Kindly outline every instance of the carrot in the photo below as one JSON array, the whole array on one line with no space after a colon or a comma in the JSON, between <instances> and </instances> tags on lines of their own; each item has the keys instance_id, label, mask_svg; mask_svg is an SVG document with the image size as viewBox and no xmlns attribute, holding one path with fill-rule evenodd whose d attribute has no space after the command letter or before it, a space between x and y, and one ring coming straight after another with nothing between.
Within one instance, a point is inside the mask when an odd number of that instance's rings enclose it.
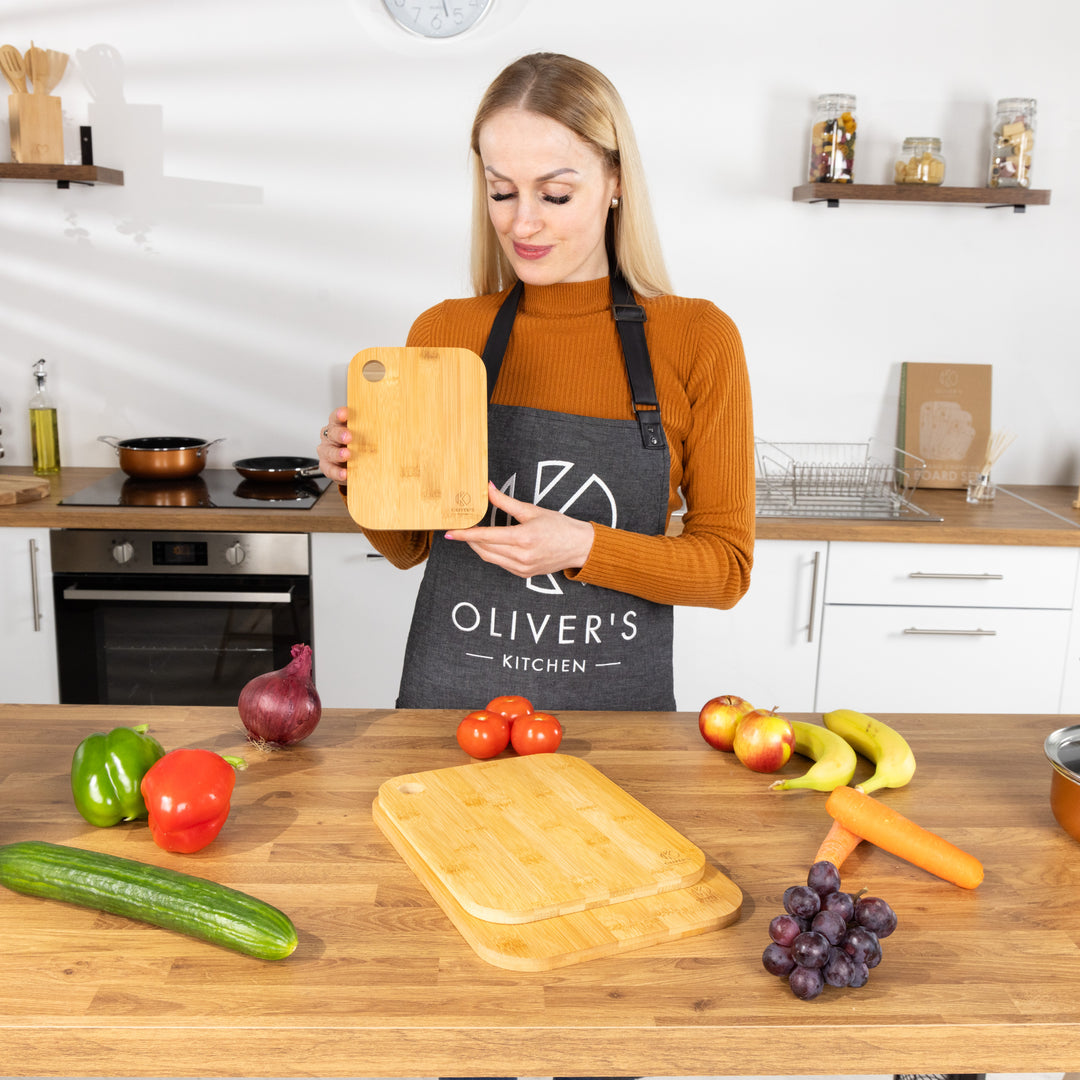
<instances>
[{"instance_id":1,"label":"carrot","mask_svg":"<svg viewBox=\"0 0 1080 1080\"><path fill-rule=\"evenodd\" d=\"M983 867L977 859L935 834L924 829L873 798L844 785L833 790L826 801L826 811L850 831L881 848L961 887L973 889L983 880Z\"/></svg>"},{"instance_id":2,"label":"carrot","mask_svg":"<svg viewBox=\"0 0 1080 1080\"><path fill-rule=\"evenodd\" d=\"M822 841L815 857L815 862L822 861L830 861L838 870L848 856L852 853L863 839L849 830L837 820L834 819L828 832Z\"/></svg>"}]
</instances>

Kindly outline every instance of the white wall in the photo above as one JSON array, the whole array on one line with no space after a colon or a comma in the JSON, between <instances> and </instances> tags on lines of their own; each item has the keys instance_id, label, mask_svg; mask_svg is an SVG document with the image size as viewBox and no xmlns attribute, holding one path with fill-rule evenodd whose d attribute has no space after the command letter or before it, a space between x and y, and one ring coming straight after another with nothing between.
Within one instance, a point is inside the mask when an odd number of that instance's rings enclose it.
<instances>
[{"instance_id":1,"label":"white wall","mask_svg":"<svg viewBox=\"0 0 1080 1080\"><path fill-rule=\"evenodd\" d=\"M742 330L754 385L757 431L773 440L843 441L893 437L901 361L992 362L995 426L1020 434L995 471L998 482L1074 484L1080 476L1080 365L1075 344L1076 180L1080 173L1080 6L1072 0L915 0L829 5L783 0L750 3L565 0L501 0L473 33L453 42L419 42L391 26L379 0L6 0L0 32L6 41L67 51L72 63L61 84L68 162L78 162L78 125L92 124L96 163L124 169L124 187L0 182L0 423L7 464L29 464L26 412L33 360L46 357L60 408L62 460L69 465L112 465L116 458L98 435L186 434L227 440L210 452L212 466L255 453L309 454L328 410L343 399L346 363L362 347L401 343L414 315L445 296L466 294L467 134L476 101L490 78L517 54L542 48L575 54L599 66L619 86L635 121L676 289L717 301ZM814 97L831 90L858 94L857 181L885 183L904 135L941 135L952 185L983 184L992 107L999 96L1033 96L1040 103L1035 185L1053 189L1052 205L1019 213L962 206L794 204L790 189L803 180Z\"/></svg>"}]
</instances>

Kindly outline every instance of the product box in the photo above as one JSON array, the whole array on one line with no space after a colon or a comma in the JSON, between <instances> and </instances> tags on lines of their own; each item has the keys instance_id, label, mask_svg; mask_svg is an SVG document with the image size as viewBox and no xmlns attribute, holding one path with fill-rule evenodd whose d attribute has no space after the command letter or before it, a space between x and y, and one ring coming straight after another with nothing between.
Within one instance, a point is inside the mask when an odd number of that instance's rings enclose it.
<instances>
[{"instance_id":1,"label":"product box","mask_svg":"<svg viewBox=\"0 0 1080 1080\"><path fill-rule=\"evenodd\" d=\"M902 364L897 447L924 460L927 465L919 481L919 488L965 489L969 481L977 477L984 462L991 431L991 364L949 364L906 362Z\"/></svg>"}]
</instances>

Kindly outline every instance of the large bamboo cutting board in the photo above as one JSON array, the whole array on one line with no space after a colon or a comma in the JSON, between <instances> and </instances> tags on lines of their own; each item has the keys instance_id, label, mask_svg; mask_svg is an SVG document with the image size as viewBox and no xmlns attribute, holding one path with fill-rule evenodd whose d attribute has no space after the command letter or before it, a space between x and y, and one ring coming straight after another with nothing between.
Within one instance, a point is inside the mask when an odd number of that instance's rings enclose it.
<instances>
[{"instance_id":1,"label":"large bamboo cutting board","mask_svg":"<svg viewBox=\"0 0 1080 1080\"><path fill-rule=\"evenodd\" d=\"M527 922L687 887L699 881L705 870L705 857L701 850L587 762L571 755L550 753L499 759L392 778L381 785L375 804L461 907L474 918L506 924Z\"/></svg>"},{"instance_id":2,"label":"large bamboo cutting board","mask_svg":"<svg viewBox=\"0 0 1080 1080\"><path fill-rule=\"evenodd\" d=\"M530 922L511 925L486 921L469 914L452 896L437 874L421 859L381 809L377 798L373 806L373 817L378 826L476 954L493 966L520 971L545 971L723 928L736 920L742 904L742 891L717 869L707 864L699 881L686 888Z\"/></svg>"},{"instance_id":3,"label":"large bamboo cutting board","mask_svg":"<svg viewBox=\"0 0 1080 1080\"><path fill-rule=\"evenodd\" d=\"M347 464L347 507L358 524L371 529L445 529L475 525L487 510L487 375L480 356L464 348L369 348L354 355L349 367L347 397L352 454Z\"/></svg>"},{"instance_id":4,"label":"large bamboo cutting board","mask_svg":"<svg viewBox=\"0 0 1080 1080\"><path fill-rule=\"evenodd\" d=\"M12 475L0 475L0 504L12 504L38 500L47 496L50 490L49 480L41 477Z\"/></svg>"}]
</instances>

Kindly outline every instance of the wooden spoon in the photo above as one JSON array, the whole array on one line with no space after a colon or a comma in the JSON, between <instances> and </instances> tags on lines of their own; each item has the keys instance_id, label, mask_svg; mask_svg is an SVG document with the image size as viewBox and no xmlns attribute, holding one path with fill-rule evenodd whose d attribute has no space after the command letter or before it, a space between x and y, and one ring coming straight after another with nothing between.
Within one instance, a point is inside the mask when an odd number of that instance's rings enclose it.
<instances>
[{"instance_id":1,"label":"wooden spoon","mask_svg":"<svg viewBox=\"0 0 1080 1080\"><path fill-rule=\"evenodd\" d=\"M0 47L0 69L11 87L14 93L27 93L23 56L14 45L6 44Z\"/></svg>"},{"instance_id":2,"label":"wooden spoon","mask_svg":"<svg viewBox=\"0 0 1080 1080\"><path fill-rule=\"evenodd\" d=\"M47 55L46 51L31 44L31 46L27 51L24 58L26 71L33 93L45 93L45 82L47 70Z\"/></svg>"}]
</instances>

